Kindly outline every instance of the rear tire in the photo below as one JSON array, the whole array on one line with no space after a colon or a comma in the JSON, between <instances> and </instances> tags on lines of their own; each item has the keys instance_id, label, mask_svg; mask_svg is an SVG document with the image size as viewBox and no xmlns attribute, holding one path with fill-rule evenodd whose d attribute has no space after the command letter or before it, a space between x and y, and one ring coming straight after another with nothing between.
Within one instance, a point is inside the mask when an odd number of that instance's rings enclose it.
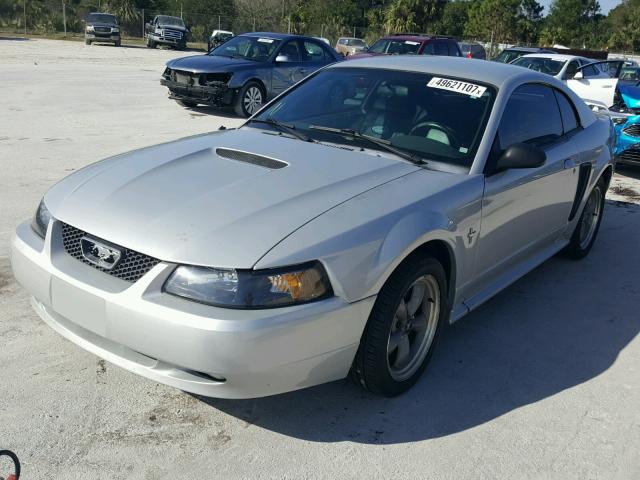
<instances>
[{"instance_id":1,"label":"rear tire","mask_svg":"<svg viewBox=\"0 0 640 480\"><path fill-rule=\"evenodd\" d=\"M91 45L91 40L85 40L85 45Z\"/></svg>"},{"instance_id":2,"label":"rear tire","mask_svg":"<svg viewBox=\"0 0 640 480\"><path fill-rule=\"evenodd\" d=\"M176 103L181 106L187 108L193 108L197 106L198 104L195 102L188 101L182 100L176 100Z\"/></svg>"},{"instance_id":3,"label":"rear tire","mask_svg":"<svg viewBox=\"0 0 640 480\"><path fill-rule=\"evenodd\" d=\"M575 259L582 259L589 253L595 242L603 216L606 190L606 183L604 179L600 178L596 185L590 193L574 231L571 237L569 245L563 251L566 256Z\"/></svg>"},{"instance_id":4,"label":"rear tire","mask_svg":"<svg viewBox=\"0 0 640 480\"><path fill-rule=\"evenodd\" d=\"M236 114L242 117L248 117L252 115L264 105L266 98L265 92L262 86L258 83L254 81L250 81L241 88L236 97L234 106Z\"/></svg>"},{"instance_id":5,"label":"rear tire","mask_svg":"<svg viewBox=\"0 0 640 480\"><path fill-rule=\"evenodd\" d=\"M429 257L423 257L404 263L387 281L378 295L364 331L350 374L351 378L360 386L373 393L389 397L396 396L405 392L414 385L428 364L439 338L443 325L448 317L447 287L445 271L439 261Z\"/></svg>"}]
</instances>

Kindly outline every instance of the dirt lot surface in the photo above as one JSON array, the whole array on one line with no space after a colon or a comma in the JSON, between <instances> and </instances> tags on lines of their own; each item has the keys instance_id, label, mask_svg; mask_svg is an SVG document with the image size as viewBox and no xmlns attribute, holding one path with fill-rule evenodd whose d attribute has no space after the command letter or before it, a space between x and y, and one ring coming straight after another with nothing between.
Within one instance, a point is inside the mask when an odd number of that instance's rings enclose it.
<instances>
[{"instance_id":1,"label":"dirt lot surface","mask_svg":"<svg viewBox=\"0 0 640 480\"><path fill-rule=\"evenodd\" d=\"M410 393L392 400L373 397L344 381L276 397L246 401L225 401L199 398L136 376L105 362L66 341L39 320L29 307L27 294L12 278L8 257L11 232L20 221L30 217L47 187L70 172L107 156L127 150L240 123L232 115L210 109L185 110L168 99L158 80L166 60L185 53L140 48L88 47L76 42L0 40L0 287L0 448L12 448L23 461L23 479L237 479L287 478L544 479L640 479L640 195L640 170L625 170L615 176L598 241L587 259L577 262L555 257L448 330L428 371ZM0 477L8 471L8 464L0 462Z\"/></svg>"}]
</instances>

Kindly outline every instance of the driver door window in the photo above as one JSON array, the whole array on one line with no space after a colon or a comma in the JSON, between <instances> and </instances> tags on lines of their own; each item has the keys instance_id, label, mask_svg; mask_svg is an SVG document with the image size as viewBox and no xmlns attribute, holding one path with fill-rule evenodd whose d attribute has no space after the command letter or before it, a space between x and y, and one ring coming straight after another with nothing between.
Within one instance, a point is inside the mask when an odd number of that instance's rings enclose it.
<instances>
[{"instance_id":1,"label":"driver door window","mask_svg":"<svg viewBox=\"0 0 640 480\"><path fill-rule=\"evenodd\" d=\"M512 144L522 142L544 147L547 159L539 168L513 169L497 172L489 171L485 179L485 192L482 204L482 224L476 261L477 268L473 286L469 288L470 303L474 304L474 294L479 298L487 284L499 283L510 275L523 262L529 261L537 255L552 247L567 224L577 187L578 172L572 165L574 150L569 141L563 141L563 128L559 106L552 87L536 84L527 84L519 87L513 92L504 109L498 130L496 154L499 155Z\"/></svg>"}]
</instances>

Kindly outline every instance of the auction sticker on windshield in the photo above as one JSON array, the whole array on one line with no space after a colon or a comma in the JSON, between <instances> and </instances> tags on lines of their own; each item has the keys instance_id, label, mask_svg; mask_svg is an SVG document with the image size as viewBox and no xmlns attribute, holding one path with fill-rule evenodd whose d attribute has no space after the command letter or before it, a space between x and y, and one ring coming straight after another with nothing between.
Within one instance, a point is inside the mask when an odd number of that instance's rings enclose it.
<instances>
[{"instance_id":1,"label":"auction sticker on windshield","mask_svg":"<svg viewBox=\"0 0 640 480\"><path fill-rule=\"evenodd\" d=\"M480 97L486 91L486 87L462 81L437 77L433 77L428 83L427 86L465 94L474 97Z\"/></svg>"}]
</instances>

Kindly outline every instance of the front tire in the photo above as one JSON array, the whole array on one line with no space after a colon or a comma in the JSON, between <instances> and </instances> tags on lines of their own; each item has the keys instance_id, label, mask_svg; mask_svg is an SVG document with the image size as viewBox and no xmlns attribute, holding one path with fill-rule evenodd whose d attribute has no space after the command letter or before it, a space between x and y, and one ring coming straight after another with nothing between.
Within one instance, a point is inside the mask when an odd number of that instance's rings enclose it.
<instances>
[{"instance_id":1,"label":"front tire","mask_svg":"<svg viewBox=\"0 0 640 480\"><path fill-rule=\"evenodd\" d=\"M156 42L151 39L152 38L147 37L147 47L153 49L157 48L156 47Z\"/></svg>"},{"instance_id":2,"label":"front tire","mask_svg":"<svg viewBox=\"0 0 640 480\"><path fill-rule=\"evenodd\" d=\"M91 40L85 40L85 45L91 45Z\"/></svg>"},{"instance_id":3,"label":"front tire","mask_svg":"<svg viewBox=\"0 0 640 480\"><path fill-rule=\"evenodd\" d=\"M582 259L589 253L594 244L601 224L604 208L606 189L606 184L604 179L600 178L588 198L570 240L569 245L565 248L564 253L569 257L575 259Z\"/></svg>"},{"instance_id":4,"label":"front tire","mask_svg":"<svg viewBox=\"0 0 640 480\"><path fill-rule=\"evenodd\" d=\"M235 108L236 114L242 117L248 117L252 115L261 108L265 101L266 95L263 88L258 82L250 81L241 88L237 95L235 103Z\"/></svg>"},{"instance_id":5,"label":"front tire","mask_svg":"<svg viewBox=\"0 0 640 480\"><path fill-rule=\"evenodd\" d=\"M350 374L355 382L373 393L389 397L396 396L405 392L415 384L430 360L444 323L448 317L447 287L445 272L439 261L429 257L423 257L404 263L388 280L379 293L365 328Z\"/></svg>"},{"instance_id":6,"label":"front tire","mask_svg":"<svg viewBox=\"0 0 640 480\"><path fill-rule=\"evenodd\" d=\"M121 47L121 40L119 40L114 43L115 47Z\"/></svg>"}]
</instances>

